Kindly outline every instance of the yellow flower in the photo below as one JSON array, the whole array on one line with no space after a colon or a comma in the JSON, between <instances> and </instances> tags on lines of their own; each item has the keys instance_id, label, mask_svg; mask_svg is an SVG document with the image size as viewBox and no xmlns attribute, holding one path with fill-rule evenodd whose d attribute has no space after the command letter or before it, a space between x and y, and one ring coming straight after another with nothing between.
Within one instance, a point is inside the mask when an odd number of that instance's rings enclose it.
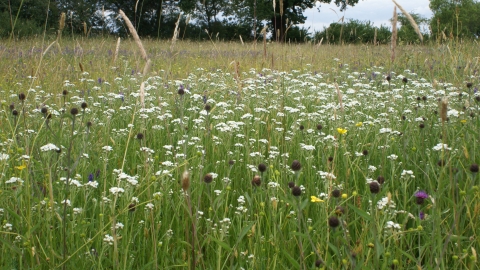
<instances>
[{"instance_id":1,"label":"yellow flower","mask_svg":"<svg viewBox=\"0 0 480 270\"><path fill-rule=\"evenodd\" d=\"M348 132L347 131L347 130L342 128L337 128L337 132L342 135Z\"/></svg>"},{"instance_id":2,"label":"yellow flower","mask_svg":"<svg viewBox=\"0 0 480 270\"><path fill-rule=\"evenodd\" d=\"M460 122L463 124L464 124L468 121L466 119L462 119Z\"/></svg>"},{"instance_id":3,"label":"yellow flower","mask_svg":"<svg viewBox=\"0 0 480 270\"><path fill-rule=\"evenodd\" d=\"M324 202L324 200L322 200L315 196L311 196L311 202L315 202L313 203L320 202Z\"/></svg>"},{"instance_id":4,"label":"yellow flower","mask_svg":"<svg viewBox=\"0 0 480 270\"><path fill-rule=\"evenodd\" d=\"M363 126L363 122L358 122L356 125L356 127L360 127Z\"/></svg>"},{"instance_id":5,"label":"yellow flower","mask_svg":"<svg viewBox=\"0 0 480 270\"><path fill-rule=\"evenodd\" d=\"M27 167L24 162L23 164L19 166L15 166L15 169L20 170L20 171L26 168Z\"/></svg>"}]
</instances>

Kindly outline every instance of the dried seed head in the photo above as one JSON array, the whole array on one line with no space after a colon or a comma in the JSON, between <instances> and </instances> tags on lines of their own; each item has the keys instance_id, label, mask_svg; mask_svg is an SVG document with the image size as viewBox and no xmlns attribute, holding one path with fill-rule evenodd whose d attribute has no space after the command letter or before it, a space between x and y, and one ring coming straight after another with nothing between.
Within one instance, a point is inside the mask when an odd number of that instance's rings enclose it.
<instances>
[{"instance_id":1,"label":"dried seed head","mask_svg":"<svg viewBox=\"0 0 480 270\"><path fill-rule=\"evenodd\" d=\"M298 186L294 186L292 189L292 195L296 196L296 197L300 196L302 192L300 187Z\"/></svg>"},{"instance_id":2,"label":"dried seed head","mask_svg":"<svg viewBox=\"0 0 480 270\"><path fill-rule=\"evenodd\" d=\"M258 170L262 173L266 171L267 167L264 163L260 163L258 166Z\"/></svg>"},{"instance_id":3,"label":"dried seed head","mask_svg":"<svg viewBox=\"0 0 480 270\"><path fill-rule=\"evenodd\" d=\"M328 156L328 161L331 162L335 159L331 156L329 158Z\"/></svg>"},{"instance_id":4,"label":"dried seed head","mask_svg":"<svg viewBox=\"0 0 480 270\"><path fill-rule=\"evenodd\" d=\"M230 166L233 166L235 162L234 160L229 160L229 162L228 162Z\"/></svg>"},{"instance_id":5,"label":"dried seed head","mask_svg":"<svg viewBox=\"0 0 480 270\"><path fill-rule=\"evenodd\" d=\"M70 113L74 116L78 114L79 112L78 108L74 107L75 108L71 108Z\"/></svg>"},{"instance_id":6,"label":"dried seed head","mask_svg":"<svg viewBox=\"0 0 480 270\"><path fill-rule=\"evenodd\" d=\"M302 132L303 131L305 127L302 125L300 125L299 128Z\"/></svg>"},{"instance_id":7,"label":"dried seed head","mask_svg":"<svg viewBox=\"0 0 480 270\"><path fill-rule=\"evenodd\" d=\"M48 110L46 107L42 107L41 109L41 113L44 114L45 114L49 111Z\"/></svg>"},{"instance_id":8,"label":"dried seed head","mask_svg":"<svg viewBox=\"0 0 480 270\"><path fill-rule=\"evenodd\" d=\"M67 90L63 90L62 93L63 97L64 96L68 95L68 91Z\"/></svg>"},{"instance_id":9,"label":"dried seed head","mask_svg":"<svg viewBox=\"0 0 480 270\"><path fill-rule=\"evenodd\" d=\"M402 80L402 81L405 85L408 81L408 80L405 76Z\"/></svg>"},{"instance_id":10,"label":"dried seed head","mask_svg":"<svg viewBox=\"0 0 480 270\"><path fill-rule=\"evenodd\" d=\"M181 183L182 185L182 189L186 192L188 189L190 185L190 175L188 171L186 170L185 170L182 175L182 179Z\"/></svg>"},{"instance_id":11,"label":"dried seed head","mask_svg":"<svg viewBox=\"0 0 480 270\"><path fill-rule=\"evenodd\" d=\"M391 77L389 76L387 76L386 79L389 83L391 81Z\"/></svg>"},{"instance_id":12,"label":"dried seed head","mask_svg":"<svg viewBox=\"0 0 480 270\"><path fill-rule=\"evenodd\" d=\"M19 95L19 99L22 101L24 101L26 99L26 95L24 93L20 93Z\"/></svg>"},{"instance_id":13,"label":"dried seed head","mask_svg":"<svg viewBox=\"0 0 480 270\"><path fill-rule=\"evenodd\" d=\"M298 160L294 160L292 163L291 168L293 171L299 171L301 168L302 167L300 162Z\"/></svg>"},{"instance_id":14,"label":"dried seed head","mask_svg":"<svg viewBox=\"0 0 480 270\"><path fill-rule=\"evenodd\" d=\"M363 150L362 154L365 156L369 155L368 154L368 150Z\"/></svg>"},{"instance_id":15,"label":"dried seed head","mask_svg":"<svg viewBox=\"0 0 480 270\"><path fill-rule=\"evenodd\" d=\"M210 112L211 108L211 105L207 104L206 104L204 108L206 110L204 111Z\"/></svg>"},{"instance_id":16,"label":"dried seed head","mask_svg":"<svg viewBox=\"0 0 480 270\"><path fill-rule=\"evenodd\" d=\"M204 182L208 184L212 182L213 181L213 177L212 174L208 173L210 174L206 174L203 179Z\"/></svg>"},{"instance_id":17,"label":"dried seed head","mask_svg":"<svg viewBox=\"0 0 480 270\"><path fill-rule=\"evenodd\" d=\"M470 82L469 82L466 84L467 88L470 88L474 85Z\"/></svg>"},{"instance_id":18,"label":"dried seed head","mask_svg":"<svg viewBox=\"0 0 480 270\"><path fill-rule=\"evenodd\" d=\"M13 117L14 116L18 116L18 111L14 109L12 112Z\"/></svg>"},{"instance_id":19,"label":"dried seed head","mask_svg":"<svg viewBox=\"0 0 480 270\"><path fill-rule=\"evenodd\" d=\"M321 259L317 259L319 260L316 260L315 265L315 267L320 268L318 267L322 266L323 262Z\"/></svg>"},{"instance_id":20,"label":"dried seed head","mask_svg":"<svg viewBox=\"0 0 480 270\"><path fill-rule=\"evenodd\" d=\"M253 186L256 186L257 187L261 185L261 177L257 175L255 175L251 182Z\"/></svg>"},{"instance_id":21,"label":"dried seed head","mask_svg":"<svg viewBox=\"0 0 480 270\"><path fill-rule=\"evenodd\" d=\"M331 197L338 198L341 196L341 191L337 189L333 190L331 194L333 196Z\"/></svg>"},{"instance_id":22,"label":"dried seed head","mask_svg":"<svg viewBox=\"0 0 480 270\"><path fill-rule=\"evenodd\" d=\"M289 181L288 186L291 190L295 185L295 183L293 182L290 182Z\"/></svg>"},{"instance_id":23,"label":"dried seed head","mask_svg":"<svg viewBox=\"0 0 480 270\"><path fill-rule=\"evenodd\" d=\"M320 124L317 125L317 130L320 130L324 127Z\"/></svg>"},{"instance_id":24,"label":"dried seed head","mask_svg":"<svg viewBox=\"0 0 480 270\"><path fill-rule=\"evenodd\" d=\"M137 133L136 137L138 140L142 140L144 138L144 134L142 133Z\"/></svg>"},{"instance_id":25,"label":"dried seed head","mask_svg":"<svg viewBox=\"0 0 480 270\"><path fill-rule=\"evenodd\" d=\"M81 107L84 111L88 106L88 104L86 102L82 102L81 105Z\"/></svg>"},{"instance_id":26,"label":"dried seed head","mask_svg":"<svg viewBox=\"0 0 480 270\"><path fill-rule=\"evenodd\" d=\"M479 165L475 163L470 166L470 171L473 173L478 173L479 171Z\"/></svg>"},{"instance_id":27,"label":"dried seed head","mask_svg":"<svg viewBox=\"0 0 480 270\"><path fill-rule=\"evenodd\" d=\"M441 105L441 112L440 114L442 121L443 122L447 121L448 102L448 101L445 97L443 100L442 98Z\"/></svg>"},{"instance_id":28,"label":"dried seed head","mask_svg":"<svg viewBox=\"0 0 480 270\"><path fill-rule=\"evenodd\" d=\"M378 176L377 181L379 184L383 184L385 181L385 180L384 176Z\"/></svg>"},{"instance_id":29,"label":"dried seed head","mask_svg":"<svg viewBox=\"0 0 480 270\"><path fill-rule=\"evenodd\" d=\"M380 186L378 182L374 181L372 183L371 181L369 185L370 191L372 194L376 194L379 193L380 189Z\"/></svg>"},{"instance_id":30,"label":"dried seed head","mask_svg":"<svg viewBox=\"0 0 480 270\"><path fill-rule=\"evenodd\" d=\"M335 228L339 226L340 225L340 221L337 216L330 216L328 219L328 223L330 227Z\"/></svg>"}]
</instances>

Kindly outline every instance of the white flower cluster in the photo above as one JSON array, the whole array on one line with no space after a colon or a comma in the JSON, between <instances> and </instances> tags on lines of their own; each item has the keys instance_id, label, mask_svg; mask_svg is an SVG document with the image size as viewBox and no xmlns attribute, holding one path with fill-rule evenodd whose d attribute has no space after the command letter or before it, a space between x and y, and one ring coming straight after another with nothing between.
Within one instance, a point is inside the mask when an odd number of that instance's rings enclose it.
<instances>
[{"instance_id":1,"label":"white flower cluster","mask_svg":"<svg viewBox=\"0 0 480 270\"><path fill-rule=\"evenodd\" d=\"M43 152L52 151L58 151L61 149L55 145L51 143L45 145L41 147L40 146L40 150Z\"/></svg>"},{"instance_id":2,"label":"white flower cluster","mask_svg":"<svg viewBox=\"0 0 480 270\"><path fill-rule=\"evenodd\" d=\"M113 187L108 190L114 195L116 195L124 192L124 189L122 188L117 187Z\"/></svg>"},{"instance_id":3,"label":"white flower cluster","mask_svg":"<svg viewBox=\"0 0 480 270\"><path fill-rule=\"evenodd\" d=\"M104 237L103 241L107 244L109 245L113 245L114 241L114 238L108 234L107 233Z\"/></svg>"},{"instance_id":4,"label":"white flower cluster","mask_svg":"<svg viewBox=\"0 0 480 270\"><path fill-rule=\"evenodd\" d=\"M447 144L440 143L438 144L432 148L433 150L438 151L443 150L441 151L446 150L451 150L451 148L449 148Z\"/></svg>"},{"instance_id":5,"label":"white flower cluster","mask_svg":"<svg viewBox=\"0 0 480 270\"><path fill-rule=\"evenodd\" d=\"M22 184L24 181L21 179L17 177L12 177L4 183L8 184L11 183L15 183Z\"/></svg>"},{"instance_id":6,"label":"white flower cluster","mask_svg":"<svg viewBox=\"0 0 480 270\"><path fill-rule=\"evenodd\" d=\"M401 177L407 179L411 178L415 178L414 173L413 175L413 171L409 170L403 170L401 174Z\"/></svg>"},{"instance_id":7,"label":"white flower cluster","mask_svg":"<svg viewBox=\"0 0 480 270\"><path fill-rule=\"evenodd\" d=\"M380 211L381 210L388 206L390 208L395 208L396 206L393 200L392 200L387 197L385 197L383 198L377 202L377 207Z\"/></svg>"},{"instance_id":8,"label":"white flower cluster","mask_svg":"<svg viewBox=\"0 0 480 270\"><path fill-rule=\"evenodd\" d=\"M401 229L401 226L397 223L392 222L394 221L387 221L385 228L400 229Z\"/></svg>"},{"instance_id":9,"label":"white flower cluster","mask_svg":"<svg viewBox=\"0 0 480 270\"><path fill-rule=\"evenodd\" d=\"M237 200L237 201L239 204L240 205L236 207L236 209L235 213L238 214L245 213L249 210L245 207L244 206L245 202L245 198L242 194Z\"/></svg>"}]
</instances>

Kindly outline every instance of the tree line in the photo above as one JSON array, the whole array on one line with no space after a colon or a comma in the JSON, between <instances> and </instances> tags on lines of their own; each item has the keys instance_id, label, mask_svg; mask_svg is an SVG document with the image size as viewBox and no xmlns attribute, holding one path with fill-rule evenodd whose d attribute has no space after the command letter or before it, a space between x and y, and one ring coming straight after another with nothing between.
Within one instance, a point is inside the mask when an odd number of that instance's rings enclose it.
<instances>
[{"instance_id":1,"label":"tree line","mask_svg":"<svg viewBox=\"0 0 480 270\"><path fill-rule=\"evenodd\" d=\"M215 39L228 41L241 39L247 41L258 39L266 34L270 40L279 41L302 42L314 40L329 43L389 43L391 34L390 25L374 26L370 21L344 20L331 24L320 31L311 34L308 28L298 26L306 21L304 13L306 9L315 8L315 0L141 0L1 0L0 5L0 38L18 38L44 35L83 35L87 36L112 35L127 35L125 24L117 15L120 8L130 18L140 36L150 38L171 39L178 23L178 39L201 40ZM429 20L417 14L411 14L422 29L427 39L444 40L455 38L478 38L480 34L480 2L476 0L430 0L430 8L435 15ZM399 23L400 29L398 35L400 41L411 43L420 42L413 28L403 14L399 14ZM358 0L321 0L322 3L334 3L343 10L358 3ZM322 16L320 6L318 16Z\"/></svg>"}]
</instances>

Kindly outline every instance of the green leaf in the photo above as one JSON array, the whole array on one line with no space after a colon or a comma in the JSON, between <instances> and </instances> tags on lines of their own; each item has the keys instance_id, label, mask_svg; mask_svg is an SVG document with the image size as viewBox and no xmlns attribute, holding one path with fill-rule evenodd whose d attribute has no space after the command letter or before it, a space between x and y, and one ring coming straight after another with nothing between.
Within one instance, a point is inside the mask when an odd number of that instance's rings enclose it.
<instances>
[{"instance_id":1,"label":"green leaf","mask_svg":"<svg viewBox=\"0 0 480 270\"><path fill-rule=\"evenodd\" d=\"M359 215L365 219L365 220L370 221L371 221L372 217L364 211L349 203L346 204Z\"/></svg>"},{"instance_id":2,"label":"green leaf","mask_svg":"<svg viewBox=\"0 0 480 270\"><path fill-rule=\"evenodd\" d=\"M229 252L233 251L232 250L232 248L230 248L228 244L211 236L212 235L209 235L209 239L215 242L223 248L227 250Z\"/></svg>"},{"instance_id":3,"label":"green leaf","mask_svg":"<svg viewBox=\"0 0 480 270\"><path fill-rule=\"evenodd\" d=\"M300 265L295 259L291 257L289 253L284 249L282 249L282 252L283 254L295 269L300 269Z\"/></svg>"},{"instance_id":4,"label":"green leaf","mask_svg":"<svg viewBox=\"0 0 480 270\"><path fill-rule=\"evenodd\" d=\"M234 245L235 246L239 243L252 227L255 223L254 222L250 222L250 224L249 224L244 227L243 228L238 236L236 241Z\"/></svg>"}]
</instances>

